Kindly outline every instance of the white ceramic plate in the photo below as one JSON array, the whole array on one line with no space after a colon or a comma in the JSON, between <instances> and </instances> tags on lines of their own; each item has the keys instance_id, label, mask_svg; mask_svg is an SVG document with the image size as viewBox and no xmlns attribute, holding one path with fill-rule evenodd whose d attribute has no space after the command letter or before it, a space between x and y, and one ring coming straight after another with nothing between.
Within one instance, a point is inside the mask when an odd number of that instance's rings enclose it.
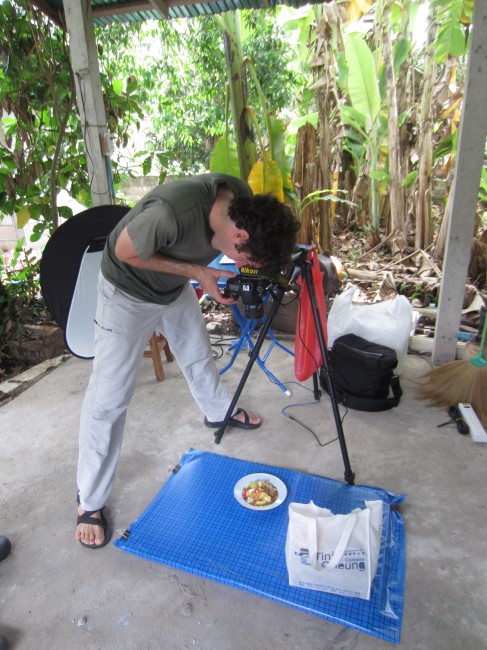
<instances>
[{"instance_id":1,"label":"white ceramic plate","mask_svg":"<svg viewBox=\"0 0 487 650\"><path fill-rule=\"evenodd\" d=\"M239 504L248 509L256 511L265 511L276 508L283 503L287 495L287 489L284 483L280 479L273 475L265 473L255 473L243 477L237 482L234 488L234 496ZM257 480L269 481L278 491L278 497L272 504L265 506L255 506L248 503L245 500L242 496L243 489L251 482Z\"/></svg>"}]
</instances>

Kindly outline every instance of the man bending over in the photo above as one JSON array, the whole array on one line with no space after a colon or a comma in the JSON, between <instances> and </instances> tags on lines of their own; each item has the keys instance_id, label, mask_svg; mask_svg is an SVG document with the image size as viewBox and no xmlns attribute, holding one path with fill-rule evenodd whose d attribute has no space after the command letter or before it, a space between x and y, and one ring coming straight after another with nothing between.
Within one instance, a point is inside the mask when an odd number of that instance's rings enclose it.
<instances>
[{"instance_id":1,"label":"man bending over","mask_svg":"<svg viewBox=\"0 0 487 650\"><path fill-rule=\"evenodd\" d=\"M103 510L112 489L121 447L127 409L133 394L144 350L152 332L159 331L165 336L208 426L218 428L225 416L232 398L223 384L212 355L211 346L197 297L188 280L197 280L204 293L227 305L235 300L221 296L217 282L220 277L230 277L235 274L206 266L221 252L234 260L237 267L248 265L262 268L267 274L274 275L284 270L290 262L299 226L288 208L270 195L254 195L246 183L232 176L220 174L207 174L158 186L131 209L109 235L104 251L98 288L94 362L81 413L78 471L78 515L76 537L82 545L92 549L104 547L112 535ZM252 430L260 426L261 420L253 413L238 408L228 425Z\"/></svg>"}]
</instances>

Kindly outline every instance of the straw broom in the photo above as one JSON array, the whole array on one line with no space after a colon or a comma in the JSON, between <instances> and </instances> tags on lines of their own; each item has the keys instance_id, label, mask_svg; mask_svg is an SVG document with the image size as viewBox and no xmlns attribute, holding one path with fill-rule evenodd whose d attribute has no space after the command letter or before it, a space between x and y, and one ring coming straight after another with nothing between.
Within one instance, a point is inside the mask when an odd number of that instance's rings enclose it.
<instances>
[{"instance_id":1,"label":"straw broom","mask_svg":"<svg viewBox=\"0 0 487 650\"><path fill-rule=\"evenodd\" d=\"M487 428L487 360L483 355L487 326L487 315L484 320L479 351L476 355L469 359L451 361L431 370L418 379L417 395L420 399L429 400L432 405L448 408L459 403L468 403L472 406L483 425Z\"/></svg>"}]
</instances>

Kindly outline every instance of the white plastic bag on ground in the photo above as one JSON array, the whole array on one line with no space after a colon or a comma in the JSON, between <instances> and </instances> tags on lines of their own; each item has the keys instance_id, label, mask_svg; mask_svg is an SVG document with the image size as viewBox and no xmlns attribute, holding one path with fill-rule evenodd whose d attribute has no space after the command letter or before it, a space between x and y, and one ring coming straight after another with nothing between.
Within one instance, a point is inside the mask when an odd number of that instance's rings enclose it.
<instances>
[{"instance_id":1,"label":"white plastic bag on ground","mask_svg":"<svg viewBox=\"0 0 487 650\"><path fill-rule=\"evenodd\" d=\"M398 295L394 299L370 303L363 303L355 302L354 298L357 288L352 286L336 297L330 311L327 323L328 347L331 348L335 340L344 334L354 334L374 343L384 345L396 351L398 361L398 365L395 372L400 375L403 369L408 349L409 338L411 333L413 314L412 306L406 297Z\"/></svg>"}]
</instances>

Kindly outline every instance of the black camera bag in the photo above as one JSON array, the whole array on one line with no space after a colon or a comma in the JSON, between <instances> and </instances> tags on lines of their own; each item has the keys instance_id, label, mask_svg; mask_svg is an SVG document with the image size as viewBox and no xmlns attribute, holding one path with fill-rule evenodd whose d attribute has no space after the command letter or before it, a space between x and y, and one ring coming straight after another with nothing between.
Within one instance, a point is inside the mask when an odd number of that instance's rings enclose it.
<instances>
[{"instance_id":1,"label":"black camera bag","mask_svg":"<svg viewBox=\"0 0 487 650\"><path fill-rule=\"evenodd\" d=\"M362 411L380 411L390 409L398 405L402 392L398 376L393 373L398 363L396 352L391 348L378 344L373 343L353 334L346 334L336 339L330 351L331 372L337 400L346 407ZM327 382L323 366L320 371L320 381L322 388L328 391Z\"/></svg>"}]
</instances>

